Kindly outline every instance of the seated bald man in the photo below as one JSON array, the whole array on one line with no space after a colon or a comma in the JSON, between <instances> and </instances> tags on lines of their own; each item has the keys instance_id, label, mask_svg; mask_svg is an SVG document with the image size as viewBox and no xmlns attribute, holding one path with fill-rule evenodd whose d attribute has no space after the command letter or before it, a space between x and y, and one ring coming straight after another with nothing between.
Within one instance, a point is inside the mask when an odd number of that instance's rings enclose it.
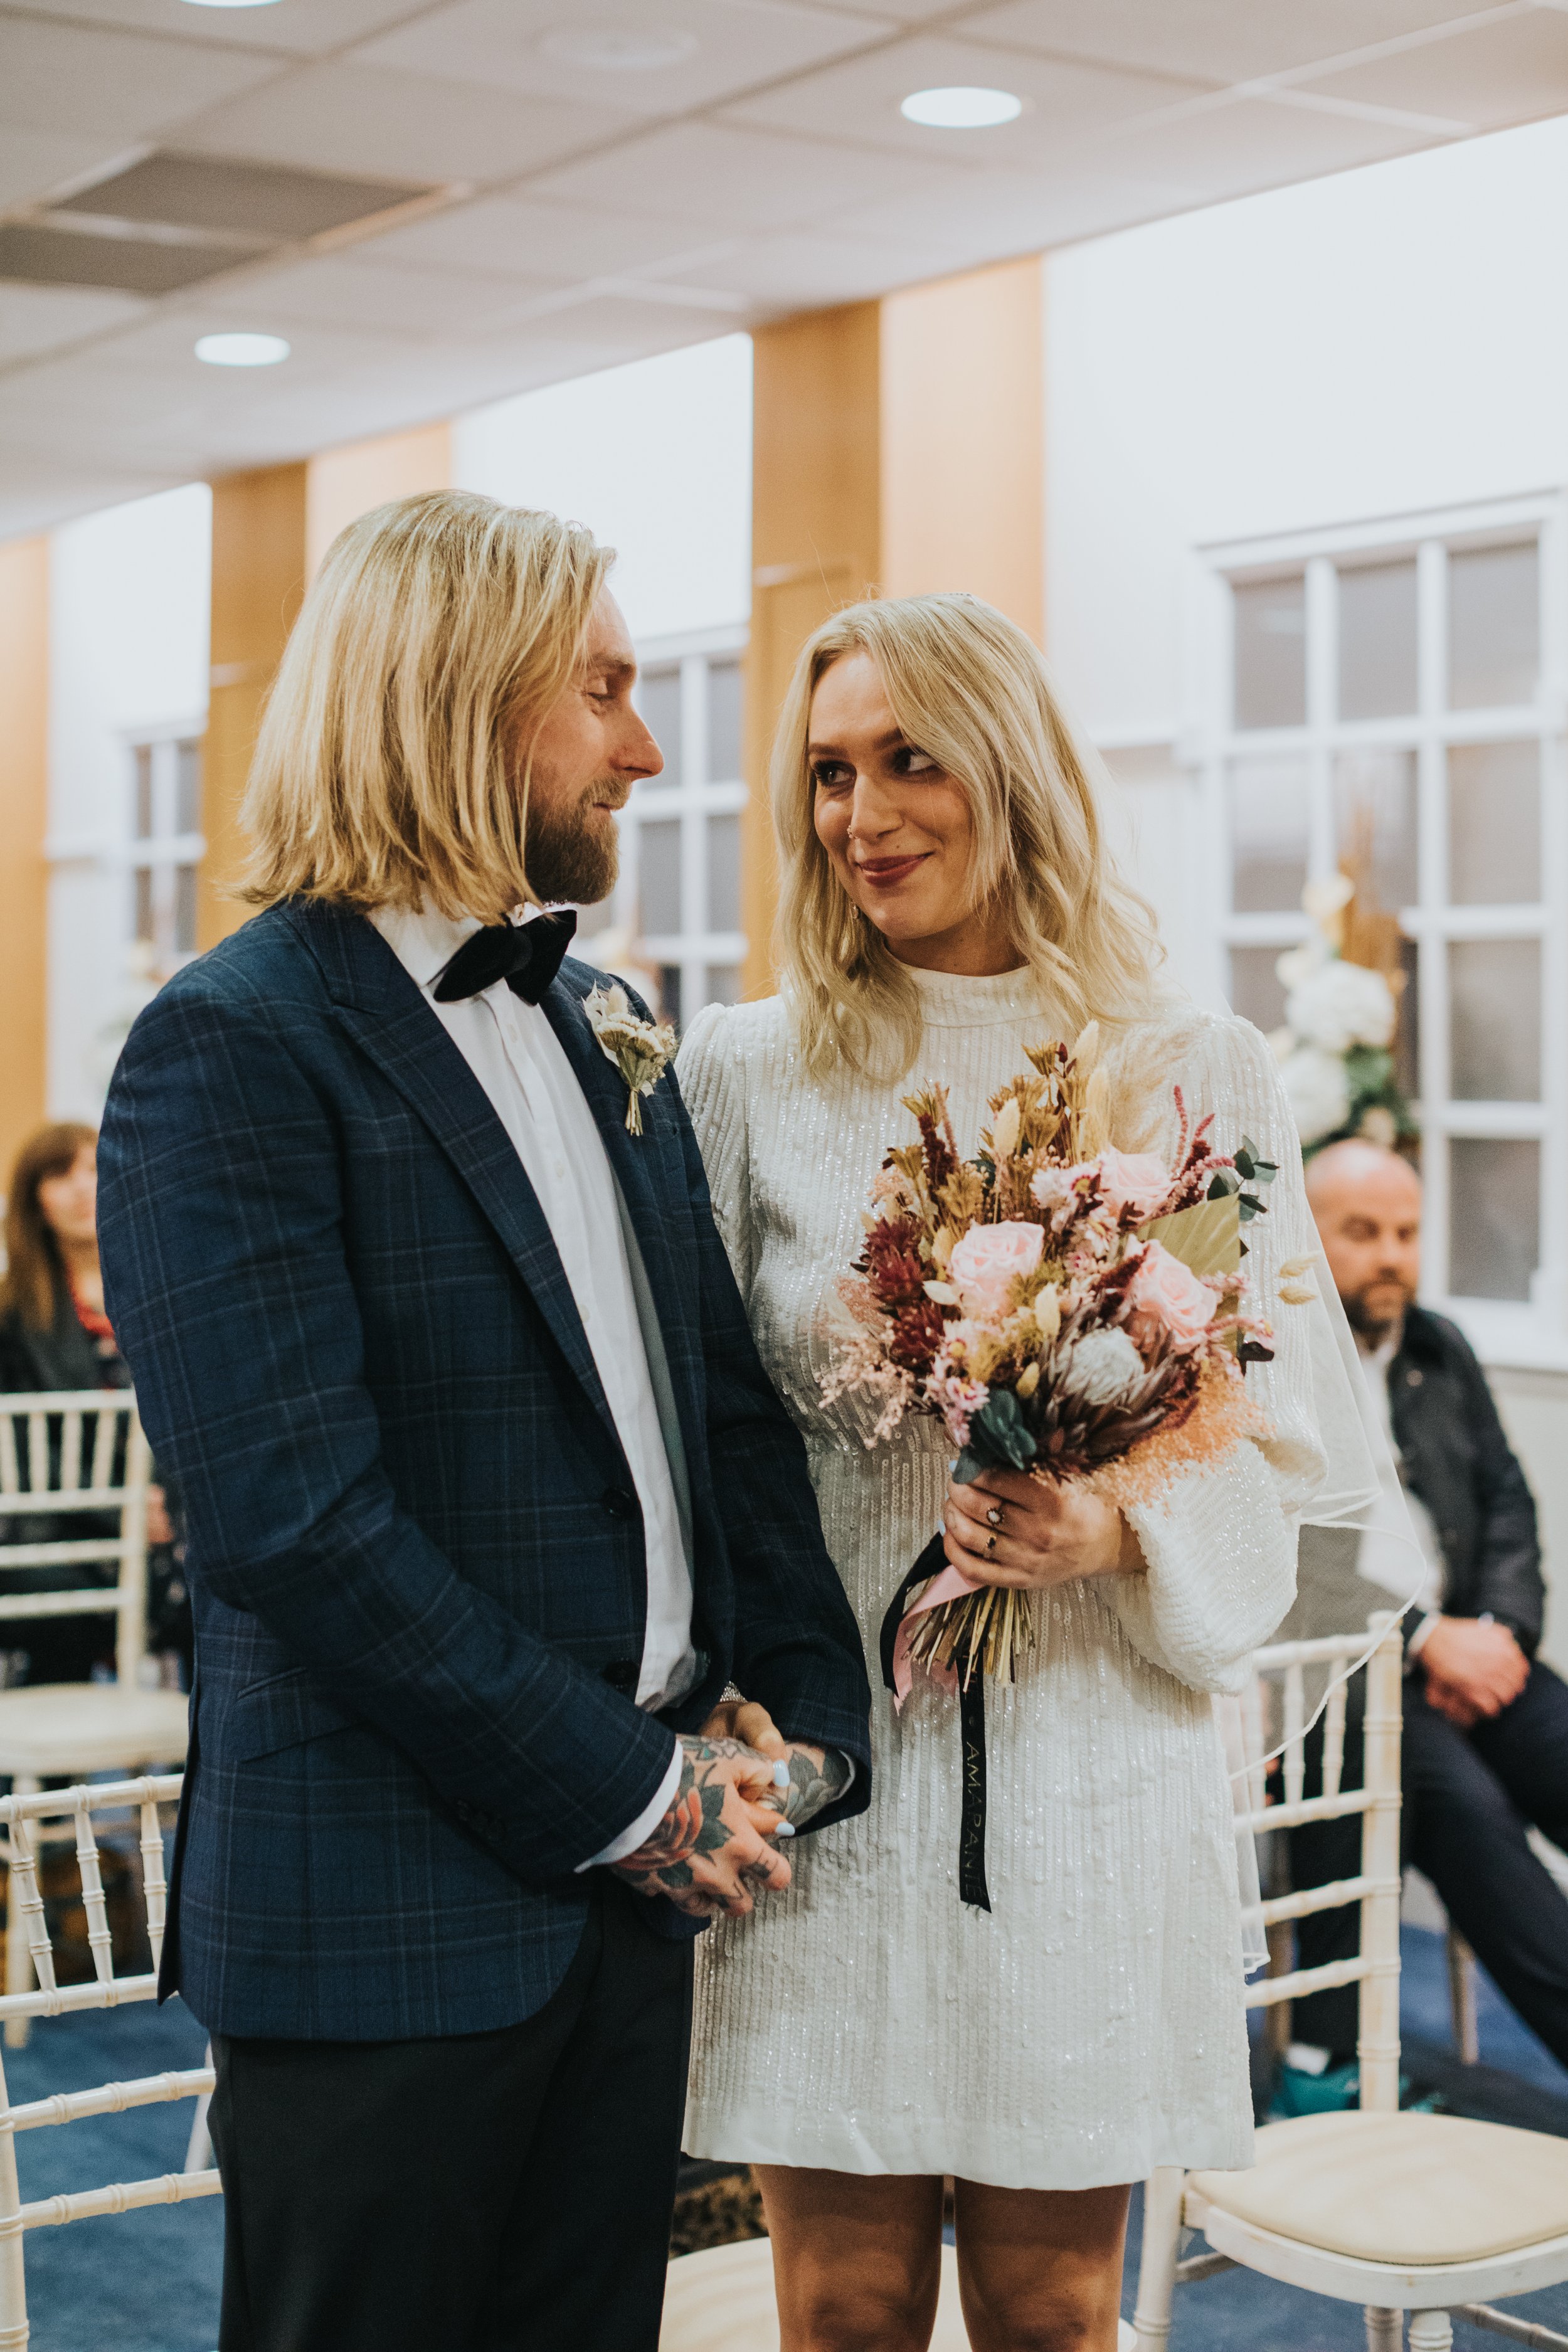
<instances>
[{"instance_id":1,"label":"seated bald man","mask_svg":"<svg viewBox=\"0 0 1568 2352\"><path fill-rule=\"evenodd\" d=\"M1405 1694L1405 1854L1433 1881L1454 1922L1515 2009L1562 2062L1568 2064L1568 1903L1527 1842L1530 1824L1568 1848L1568 1686L1533 1655L1542 1625L1544 1596L1533 1502L1472 1349L1453 1324L1414 1303L1420 1271L1421 1181L1406 1160L1360 1139L1328 1146L1308 1166L1308 1192L1331 1270L1355 1335L1374 1406L1384 1423L1427 1568L1424 1591L1405 1625L1410 1662ZM1352 1631L1393 1594L1403 1601L1420 1570L1409 1546L1374 1526L1366 1533L1304 1529L1290 1634ZM1295 2060L1321 2063L1325 2095L1337 2075L1346 2088L1356 2049L1356 1986L1314 1995L1294 2005ZM1316 1823L1291 1834L1292 1871L1298 1886L1356 1874L1360 1822ZM1359 1921L1353 1908L1300 1921L1297 1939L1302 1966L1355 1953Z\"/></svg>"}]
</instances>

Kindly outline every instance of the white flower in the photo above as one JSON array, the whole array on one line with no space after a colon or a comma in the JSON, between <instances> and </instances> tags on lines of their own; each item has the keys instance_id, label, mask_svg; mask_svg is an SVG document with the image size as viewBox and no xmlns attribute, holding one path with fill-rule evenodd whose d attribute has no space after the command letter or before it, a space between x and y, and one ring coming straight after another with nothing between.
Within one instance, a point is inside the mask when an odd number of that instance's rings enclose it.
<instances>
[{"instance_id":1,"label":"white flower","mask_svg":"<svg viewBox=\"0 0 1568 2352\"><path fill-rule=\"evenodd\" d=\"M1330 955L1328 944L1319 933L1282 953L1276 959L1275 971L1281 984L1289 992L1299 989L1326 963Z\"/></svg>"},{"instance_id":2,"label":"white flower","mask_svg":"<svg viewBox=\"0 0 1568 2352\"><path fill-rule=\"evenodd\" d=\"M1372 1105L1363 1110L1359 1124L1358 1133L1368 1140L1388 1150L1393 1150L1398 1140L1398 1125L1394 1114L1386 1106Z\"/></svg>"},{"instance_id":3,"label":"white flower","mask_svg":"<svg viewBox=\"0 0 1568 2352\"><path fill-rule=\"evenodd\" d=\"M1383 975L1365 967L1336 959L1327 963L1292 990L1285 1008L1289 1025L1304 1045L1321 1048L1330 1054L1342 1054L1354 1045L1386 1047L1393 1037L1396 1018L1394 997Z\"/></svg>"},{"instance_id":4,"label":"white flower","mask_svg":"<svg viewBox=\"0 0 1568 2352\"><path fill-rule=\"evenodd\" d=\"M1300 1045L1281 1065L1280 1074L1302 1144L1310 1145L1342 1126L1349 1115L1349 1090L1342 1058L1315 1045Z\"/></svg>"},{"instance_id":5,"label":"white flower","mask_svg":"<svg viewBox=\"0 0 1568 2352\"><path fill-rule=\"evenodd\" d=\"M1145 1365L1131 1339L1121 1329L1102 1328L1088 1331L1071 1345L1062 1384L1089 1406L1111 1405L1126 1396L1145 1375Z\"/></svg>"}]
</instances>

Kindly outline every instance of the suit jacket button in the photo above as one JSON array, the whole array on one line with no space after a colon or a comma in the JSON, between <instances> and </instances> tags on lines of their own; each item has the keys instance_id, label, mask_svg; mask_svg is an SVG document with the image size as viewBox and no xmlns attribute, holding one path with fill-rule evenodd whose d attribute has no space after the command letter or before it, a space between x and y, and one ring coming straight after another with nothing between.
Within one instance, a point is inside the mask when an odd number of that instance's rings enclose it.
<instances>
[{"instance_id":1,"label":"suit jacket button","mask_svg":"<svg viewBox=\"0 0 1568 2352\"><path fill-rule=\"evenodd\" d=\"M628 1695L635 1690L639 1672L637 1663L634 1661L615 1661L602 1669L603 1677L611 1687Z\"/></svg>"}]
</instances>

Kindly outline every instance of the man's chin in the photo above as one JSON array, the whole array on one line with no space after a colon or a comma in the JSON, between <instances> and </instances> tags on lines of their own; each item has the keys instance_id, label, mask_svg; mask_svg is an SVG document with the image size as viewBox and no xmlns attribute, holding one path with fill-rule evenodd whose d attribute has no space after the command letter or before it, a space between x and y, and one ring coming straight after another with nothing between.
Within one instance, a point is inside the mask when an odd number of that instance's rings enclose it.
<instances>
[{"instance_id":1,"label":"man's chin","mask_svg":"<svg viewBox=\"0 0 1568 2352\"><path fill-rule=\"evenodd\" d=\"M1357 1334L1375 1346L1384 1341L1401 1326L1414 1296L1400 1286L1379 1286L1344 1299L1347 1317Z\"/></svg>"}]
</instances>

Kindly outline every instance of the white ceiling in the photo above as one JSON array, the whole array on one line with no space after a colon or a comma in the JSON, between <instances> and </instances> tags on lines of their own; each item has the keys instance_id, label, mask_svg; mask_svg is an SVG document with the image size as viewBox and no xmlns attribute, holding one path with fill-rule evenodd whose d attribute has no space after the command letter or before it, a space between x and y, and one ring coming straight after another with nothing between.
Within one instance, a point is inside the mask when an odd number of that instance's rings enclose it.
<instances>
[{"instance_id":1,"label":"white ceiling","mask_svg":"<svg viewBox=\"0 0 1568 2352\"><path fill-rule=\"evenodd\" d=\"M258 8L194 5L186 0L0 0L0 219L27 217L155 149L444 185L423 217L261 259L202 287L159 297L0 281L0 537L204 474L289 458L760 321L1568 109L1568 0L284 0ZM1004 86L1026 101L1018 121L989 132L948 132L909 125L898 103L910 89L947 81ZM192 356L198 334L237 326L285 335L294 356L268 371L211 370ZM605 29L663 39L668 61L637 68L584 62L572 47Z\"/></svg>"}]
</instances>

